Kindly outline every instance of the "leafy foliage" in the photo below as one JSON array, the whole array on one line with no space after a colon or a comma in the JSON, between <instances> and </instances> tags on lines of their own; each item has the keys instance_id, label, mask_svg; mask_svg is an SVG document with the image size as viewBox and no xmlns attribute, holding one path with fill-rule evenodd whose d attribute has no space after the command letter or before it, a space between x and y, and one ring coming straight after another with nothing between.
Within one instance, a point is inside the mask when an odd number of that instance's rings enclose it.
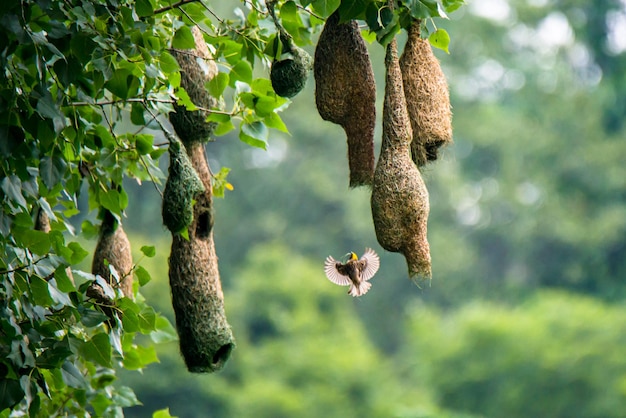
<instances>
[{"instance_id":1,"label":"leafy foliage","mask_svg":"<svg viewBox=\"0 0 626 418\"><path fill-rule=\"evenodd\" d=\"M128 180L161 186L163 174L157 163L169 144L155 141L154 131L170 131L165 118L175 104L198 109L181 86L179 67L169 50L194 48L191 26L200 26L220 71L205 87L220 102L208 119L217 123L216 135L224 135L238 127L238 139L253 147L266 149L271 130L288 133L280 114L291 102L276 95L264 72L281 54L277 31L262 1L246 0L232 19L221 18L206 2L155 0L27 0L5 0L0 8L0 20L6 29L0 32L0 227L1 238L0 329L0 417L11 414L120 416L123 408L139 404L131 388L116 384L116 369L139 370L158 360L155 349L142 334L158 344L176 338L172 326L145 301L138 289L152 281L147 269L137 264L132 270L137 279L133 301L101 278L76 267L90 255L83 247L83 239L96 235L99 226L88 213L106 210L121 221L129 205ZM409 17L423 19L441 17L461 4L462 0L405 2L393 13L380 2L303 1L278 1L278 16L297 45L310 47L325 18L339 8L343 18L364 18L381 44L386 43ZM86 291L95 282L115 305L113 315ZM216 197L233 188L227 180L228 168L223 168L213 177ZM50 220L50 229L35 228L40 211ZM144 245L141 250L145 257L155 257L155 248ZM86 198L87 209L78 203ZM156 415L170 415L165 409Z\"/></svg>"}]
</instances>

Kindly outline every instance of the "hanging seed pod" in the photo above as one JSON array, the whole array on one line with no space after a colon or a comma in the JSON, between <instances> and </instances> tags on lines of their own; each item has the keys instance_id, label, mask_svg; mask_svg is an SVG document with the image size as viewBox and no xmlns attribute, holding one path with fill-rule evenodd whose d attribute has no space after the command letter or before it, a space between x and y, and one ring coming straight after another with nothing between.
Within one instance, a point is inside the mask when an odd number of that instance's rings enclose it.
<instances>
[{"instance_id":1,"label":"hanging seed pod","mask_svg":"<svg viewBox=\"0 0 626 418\"><path fill-rule=\"evenodd\" d=\"M376 97L374 76L367 48L355 21L339 23L339 14L336 12L328 18L321 34L315 51L314 74L316 85L315 95L318 112L323 119L340 125L346 130L350 173L350 187L371 185L374 168L374 133L376 121L376 112L375 105Z\"/></svg>"},{"instance_id":2,"label":"hanging seed pod","mask_svg":"<svg viewBox=\"0 0 626 418\"><path fill-rule=\"evenodd\" d=\"M197 143L189 146L188 151L192 165L204 185L204 192L197 195L197 201L193 208L193 220L188 229L188 239L174 233L169 263L169 277L181 353L190 372L199 373L218 371L224 366L235 346L234 338L224 310L224 301L213 237L212 196L211 178L202 143Z\"/></svg>"},{"instance_id":3,"label":"hanging seed pod","mask_svg":"<svg viewBox=\"0 0 626 418\"><path fill-rule=\"evenodd\" d=\"M441 146L452 142L451 109L447 81L438 61L432 51L429 41L420 37L420 20L414 20L408 31L408 37L406 45L400 60L400 67L402 72L404 92L413 133L413 141L411 145L412 158L416 165L420 167L438 158L438 151Z\"/></svg>"},{"instance_id":4,"label":"hanging seed pod","mask_svg":"<svg viewBox=\"0 0 626 418\"><path fill-rule=\"evenodd\" d=\"M205 87L205 83L210 80L218 73L218 69L198 27L194 25L192 29L196 46L194 50L184 50L172 49L172 54L179 64L181 75L181 84L194 104L201 109L192 111L187 110L185 106L174 104L174 112L169 113L169 118L177 134L186 145L196 142L208 142L217 123L207 121L210 112L205 109L210 109L218 104L217 100L211 96Z\"/></svg>"},{"instance_id":5,"label":"hanging seed pod","mask_svg":"<svg viewBox=\"0 0 626 418\"><path fill-rule=\"evenodd\" d=\"M182 143L174 138L170 138L170 145L169 149L170 161L168 172L168 177L163 194L162 215L164 225L174 234L178 234L187 229L192 222L194 214L193 209L193 201L196 196L205 191L205 188L197 173L194 169Z\"/></svg>"},{"instance_id":6,"label":"hanging seed pod","mask_svg":"<svg viewBox=\"0 0 626 418\"><path fill-rule=\"evenodd\" d=\"M133 298L133 290L132 288L133 276L132 272L133 264L131 252L131 246L126 234L121 224L108 210L103 210L103 219L100 228L100 233L98 242L94 252L92 263L92 274L102 276L113 288L119 287L125 297ZM114 267L115 275L110 269ZM100 287L96 283L91 286Z\"/></svg>"},{"instance_id":7,"label":"hanging seed pod","mask_svg":"<svg viewBox=\"0 0 626 418\"><path fill-rule=\"evenodd\" d=\"M395 38L387 47L385 62L387 72L385 95L383 110L383 135L380 155L374 175L371 199L371 207L377 240L383 248L389 251L402 253L407 259L409 277L431 278L431 263L429 245L427 239L427 220L429 212L429 203L428 192L419 171L411 159L410 148L412 134L406 104L397 54L397 44Z\"/></svg>"},{"instance_id":8,"label":"hanging seed pod","mask_svg":"<svg viewBox=\"0 0 626 418\"><path fill-rule=\"evenodd\" d=\"M298 94L304 87L312 67L312 59L308 53L294 44L292 36L284 29L280 22L276 17L274 9L275 1L267 1L268 10L273 19L278 32L278 39L281 43L283 52L287 54L287 57L273 62L270 72L270 80L275 93L279 96L287 98L291 98Z\"/></svg>"}]
</instances>

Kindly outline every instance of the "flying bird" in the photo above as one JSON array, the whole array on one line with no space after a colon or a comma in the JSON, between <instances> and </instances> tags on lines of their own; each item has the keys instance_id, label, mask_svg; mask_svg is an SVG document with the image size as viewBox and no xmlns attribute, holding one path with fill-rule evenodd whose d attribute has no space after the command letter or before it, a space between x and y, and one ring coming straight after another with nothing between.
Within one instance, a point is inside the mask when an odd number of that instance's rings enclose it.
<instances>
[{"instance_id":1,"label":"flying bird","mask_svg":"<svg viewBox=\"0 0 626 418\"><path fill-rule=\"evenodd\" d=\"M377 272L380 263L378 255L370 248L366 248L363 255L359 260L355 253L351 252L345 255L343 259L348 261L343 262L337 261L331 256L327 257L325 263L325 274L330 281L338 285L345 286L351 285L348 294L354 297L363 296L370 288L372 284L368 282Z\"/></svg>"}]
</instances>

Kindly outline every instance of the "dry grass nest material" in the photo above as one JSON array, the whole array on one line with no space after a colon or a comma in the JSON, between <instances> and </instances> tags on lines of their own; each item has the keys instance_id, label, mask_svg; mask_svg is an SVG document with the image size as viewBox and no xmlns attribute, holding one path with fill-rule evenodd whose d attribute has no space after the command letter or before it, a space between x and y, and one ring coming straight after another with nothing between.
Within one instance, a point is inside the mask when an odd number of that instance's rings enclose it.
<instances>
[{"instance_id":1,"label":"dry grass nest material","mask_svg":"<svg viewBox=\"0 0 626 418\"><path fill-rule=\"evenodd\" d=\"M420 173L410 157L410 146L412 135L411 127L406 108L406 102L403 91L402 78L398 61L396 39L388 45L385 61L387 70L385 96L383 111L383 137L380 156L375 170L371 201L372 213L377 239L381 246L389 251L402 253L407 261L409 276L413 278L431 278L430 248L427 239L427 223L429 212L429 203L428 192Z\"/></svg>"},{"instance_id":2,"label":"dry grass nest material","mask_svg":"<svg viewBox=\"0 0 626 418\"><path fill-rule=\"evenodd\" d=\"M193 208L193 220L188 226L188 239L174 234L169 262L169 277L181 353L190 372L199 373L214 372L223 368L235 346L234 336L225 314L224 300L212 230L212 200L211 177L204 151L204 144L196 143L187 148L188 159L204 190L196 196L197 201Z\"/></svg>"},{"instance_id":3,"label":"dry grass nest material","mask_svg":"<svg viewBox=\"0 0 626 418\"><path fill-rule=\"evenodd\" d=\"M170 113L169 118L177 134L186 145L195 142L207 142L215 129L216 123L206 121L210 113L208 110L218 105L218 101L210 95L204 84L217 74L218 70L199 28L194 26L192 30L196 45L195 50L172 50L172 54L176 59L179 65L181 74L181 85L185 90L194 104L201 109L192 111L187 110L185 106L174 104L174 112Z\"/></svg>"},{"instance_id":4,"label":"dry grass nest material","mask_svg":"<svg viewBox=\"0 0 626 418\"><path fill-rule=\"evenodd\" d=\"M366 45L361 35L356 20L339 24L339 14L336 12L329 17L321 34L315 51L314 74L316 85L315 95L318 112L323 119L340 125L344 128L347 136L351 187L371 185L374 167L374 132L376 121L376 110L375 106L376 96L374 75Z\"/></svg>"},{"instance_id":5,"label":"dry grass nest material","mask_svg":"<svg viewBox=\"0 0 626 418\"><path fill-rule=\"evenodd\" d=\"M451 121L452 115L447 82L438 60L434 55L429 41L420 37L420 21L415 20L409 29L407 42L400 61L405 96L413 133L413 141L411 147L413 160L419 167L438 158L438 150L441 146L452 142L452 126Z\"/></svg>"}]
</instances>

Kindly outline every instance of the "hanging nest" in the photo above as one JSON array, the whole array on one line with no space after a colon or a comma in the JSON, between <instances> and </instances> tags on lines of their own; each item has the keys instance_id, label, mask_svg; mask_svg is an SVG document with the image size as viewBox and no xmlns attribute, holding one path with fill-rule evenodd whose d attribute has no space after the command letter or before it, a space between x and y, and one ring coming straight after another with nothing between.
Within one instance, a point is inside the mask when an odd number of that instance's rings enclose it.
<instances>
[{"instance_id":1,"label":"hanging nest","mask_svg":"<svg viewBox=\"0 0 626 418\"><path fill-rule=\"evenodd\" d=\"M48 234L51 230L50 220L44 209L42 207L38 207L36 212L35 223L34 229ZM69 266L65 269L65 273L70 282L75 285L75 281L74 280L72 271Z\"/></svg>"},{"instance_id":2,"label":"hanging nest","mask_svg":"<svg viewBox=\"0 0 626 418\"><path fill-rule=\"evenodd\" d=\"M383 110L383 135L380 155L374 175L371 199L371 207L377 240L383 248L389 251L402 253L406 259L410 278L431 278L431 263L429 245L427 239L427 222L429 211L429 201L428 192L419 171L410 156L410 146L412 135L411 127L406 108L406 104L397 54L397 44L395 38L387 47L385 62L387 72L385 95Z\"/></svg>"},{"instance_id":3,"label":"hanging nest","mask_svg":"<svg viewBox=\"0 0 626 418\"><path fill-rule=\"evenodd\" d=\"M125 297L133 298L133 291L132 287L133 279L132 269L133 265L130 242L119 221L110 211L103 208L99 239L95 249L92 264L92 274L101 276L112 288L119 288ZM93 299L100 308L110 319L107 323L113 328L115 324L115 302L108 296L100 285L95 282L89 286L86 292L87 296Z\"/></svg>"},{"instance_id":4,"label":"hanging nest","mask_svg":"<svg viewBox=\"0 0 626 418\"><path fill-rule=\"evenodd\" d=\"M271 67L270 78L275 93L279 96L287 98L291 98L295 96L305 87L308 76L312 66L312 60L309 54L301 48L292 45L288 50L290 57L274 62Z\"/></svg>"},{"instance_id":5,"label":"hanging nest","mask_svg":"<svg viewBox=\"0 0 626 418\"><path fill-rule=\"evenodd\" d=\"M376 121L376 111L375 106L376 96L374 75L366 45L361 35L356 20L339 24L339 15L337 11L328 18L321 34L315 51L314 74L316 85L315 95L318 112L323 119L340 125L344 128L347 136L350 177L350 187L371 185L374 168L374 133Z\"/></svg>"},{"instance_id":6,"label":"hanging nest","mask_svg":"<svg viewBox=\"0 0 626 418\"><path fill-rule=\"evenodd\" d=\"M404 92L406 99L408 112L413 132L413 141L411 147L413 160L419 168L429 162L438 159L438 151L441 146L452 142L451 108L447 81L438 61L432 51L429 41L420 37L420 20L414 20L408 31L408 38L400 62L403 81Z\"/></svg>"},{"instance_id":7,"label":"hanging nest","mask_svg":"<svg viewBox=\"0 0 626 418\"><path fill-rule=\"evenodd\" d=\"M216 126L216 122L208 122L207 117L211 114L208 110L218 105L218 101L210 95L204 84L211 80L218 72L217 66L198 27L194 25L192 29L196 46L194 50L184 50L172 49L172 54L179 64L181 75L181 84L194 104L201 109L192 111L187 110L185 106L174 104L174 112L169 113L169 118L177 134L186 145L196 142L207 142Z\"/></svg>"},{"instance_id":8,"label":"hanging nest","mask_svg":"<svg viewBox=\"0 0 626 418\"><path fill-rule=\"evenodd\" d=\"M164 225L174 234L178 234L187 229L193 220L194 214L193 207L195 197L205 191L205 187L198 174L193 167L184 147L180 141L171 138L169 148L170 162L168 172L168 177L163 194L162 215Z\"/></svg>"},{"instance_id":9,"label":"hanging nest","mask_svg":"<svg viewBox=\"0 0 626 418\"><path fill-rule=\"evenodd\" d=\"M212 372L222 369L235 346L234 338L224 310L224 301L213 237L212 196L211 178L202 143L196 143L188 148L191 163L203 184L204 192L196 196L197 201L193 208L193 220L188 227L188 240L179 234L174 234L169 262L169 275L173 306L176 318L176 324L180 342L180 349L189 371L196 373Z\"/></svg>"},{"instance_id":10,"label":"hanging nest","mask_svg":"<svg viewBox=\"0 0 626 418\"><path fill-rule=\"evenodd\" d=\"M312 59L308 53L294 44L292 36L285 30L276 16L274 8L276 1L268 1L267 6L278 32L277 41L281 42L283 53L287 54L287 57L273 62L270 71L270 80L275 93L279 96L287 98L291 98L297 95L305 86L310 72L312 68Z\"/></svg>"}]
</instances>

